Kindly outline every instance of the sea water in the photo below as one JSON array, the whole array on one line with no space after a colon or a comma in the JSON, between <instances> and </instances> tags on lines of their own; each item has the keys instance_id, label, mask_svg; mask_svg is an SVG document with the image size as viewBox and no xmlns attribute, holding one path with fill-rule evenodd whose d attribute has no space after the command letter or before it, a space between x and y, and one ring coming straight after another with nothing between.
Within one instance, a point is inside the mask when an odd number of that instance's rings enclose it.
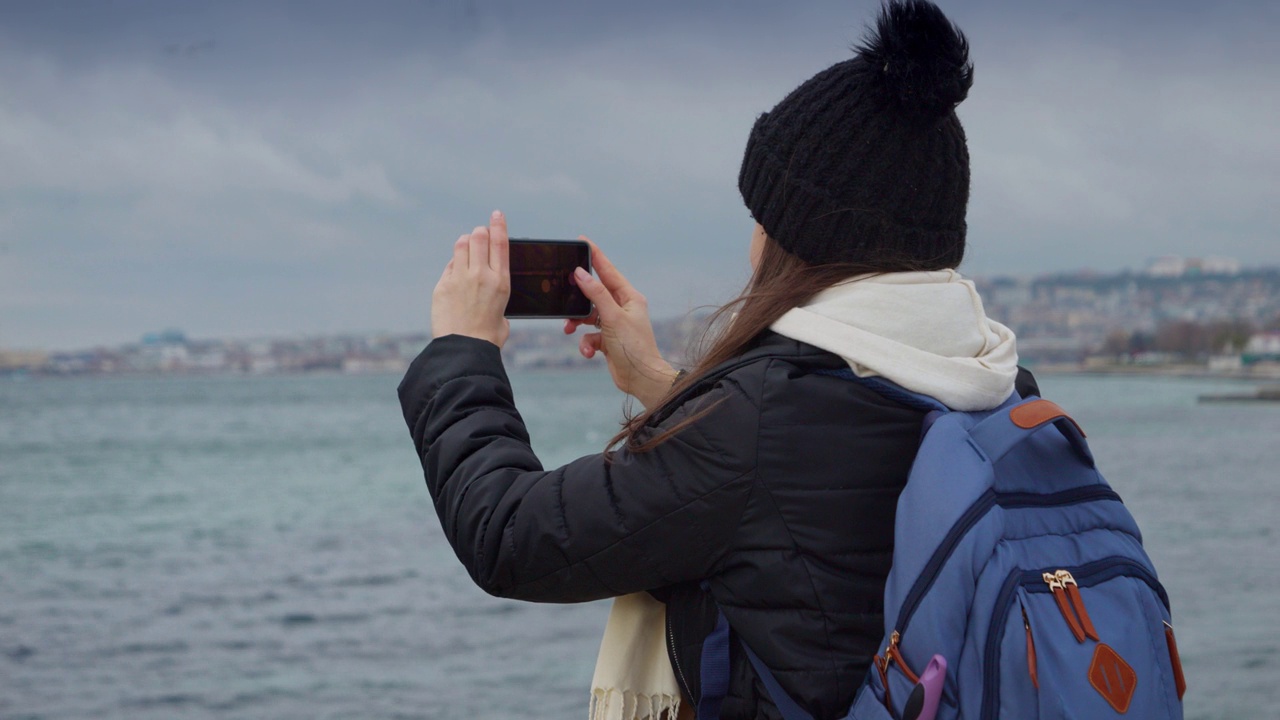
<instances>
[{"instance_id":1,"label":"sea water","mask_svg":"<svg viewBox=\"0 0 1280 720\"><path fill-rule=\"evenodd\" d=\"M335 376L83 378L0 381L0 718L565 718L582 717L608 603L544 606L491 598L474 586L443 537L395 396L398 376ZM1231 383L1175 379L1045 376L1041 388L1080 419L1102 467L1139 521L1172 603L1188 683L1187 718L1280 717L1280 553L1274 528L1280 503L1280 404L1200 405L1197 394L1250 389ZM595 370L515 374L515 395L540 457L549 468L600 449L617 428L625 404L606 373Z\"/></svg>"}]
</instances>

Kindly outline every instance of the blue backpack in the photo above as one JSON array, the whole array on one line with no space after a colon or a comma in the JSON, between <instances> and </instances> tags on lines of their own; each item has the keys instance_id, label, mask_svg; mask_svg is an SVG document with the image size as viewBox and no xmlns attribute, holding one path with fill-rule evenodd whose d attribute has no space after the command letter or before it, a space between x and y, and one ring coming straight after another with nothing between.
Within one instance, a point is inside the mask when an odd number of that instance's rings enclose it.
<instances>
[{"instance_id":1,"label":"blue backpack","mask_svg":"<svg viewBox=\"0 0 1280 720\"><path fill-rule=\"evenodd\" d=\"M922 442L897 506L893 562L885 590L885 635L881 652L846 717L852 720L995 720L999 718L1181 718L1185 685L1171 625L1168 598L1144 549L1135 520L1097 470L1081 429L1054 402L1013 396L994 411L960 412L881 380L857 378L846 370L833 373L866 385L891 398L927 411ZM699 720L715 719L728 688L729 628L722 615L704 646ZM746 644L741 645L785 720L813 720L786 693Z\"/></svg>"}]
</instances>

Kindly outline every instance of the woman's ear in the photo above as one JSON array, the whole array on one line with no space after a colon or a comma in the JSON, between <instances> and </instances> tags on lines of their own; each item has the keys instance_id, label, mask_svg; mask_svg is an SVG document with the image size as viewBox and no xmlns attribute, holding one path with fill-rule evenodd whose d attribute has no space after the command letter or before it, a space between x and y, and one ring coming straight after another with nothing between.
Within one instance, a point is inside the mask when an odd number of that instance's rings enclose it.
<instances>
[{"instance_id":1,"label":"woman's ear","mask_svg":"<svg viewBox=\"0 0 1280 720\"><path fill-rule=\"evenodd\" d=\"M765 244L768 236L762 225L756 222L753 232L749 248L749 261L752 272L756 271L763 253Z\"/></svg>"}]
</instances>

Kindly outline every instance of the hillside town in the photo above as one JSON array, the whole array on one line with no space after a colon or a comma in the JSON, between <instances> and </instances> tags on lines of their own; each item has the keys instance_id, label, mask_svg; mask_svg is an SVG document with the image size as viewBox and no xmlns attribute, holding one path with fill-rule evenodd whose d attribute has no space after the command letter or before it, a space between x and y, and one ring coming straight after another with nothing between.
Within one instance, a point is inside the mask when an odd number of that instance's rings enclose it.
<instances>
[{"instance_id":1,"label":"hillside town","mask_svg":"<svg viewBox=\"0 0 1280 720\"><path fill-rule=\"evenodd\" d=\"M1198 365L1222 371L1270 370L1280 357L1280 268L1244 268L1229 259L1190 260L1165 257L1151 264L1145 271L1104 275L1086 272L1027 278L994 278L977 280L988 314L1011 327L1017 332L1019 356L1028 363L1079 364L1084 367Z\"/></svg>"},{"instance_id":2,"label":"hillside town","mask_svg":"<svg viewBox=\"0 0 1280 720\"><path fill-rule=\"evenodd\" d=\"M976 278L989 315L1016 330L1022 362L1060 370L1109 371L1158 371L1162 369L1250 377L1280 377L1280 268L1244 268L1230 259L1161 258L1142 270L1108 274L1081 272L1030 277ZM426 333L401 334L379 333L290 338L226 339L192 339L178 329L149 333L132 344L67 351L0 350L0 376L39 376L146 374L400 373L430 340ZM527 321L515 324L503 353L510 368L521 370L574 367L588 363L577 352L577 343L561 334L559 323ZM692 353L705 324L698 315L655 321L655 332L664 353L679 364Z\"/></svg>"}]
</instances>

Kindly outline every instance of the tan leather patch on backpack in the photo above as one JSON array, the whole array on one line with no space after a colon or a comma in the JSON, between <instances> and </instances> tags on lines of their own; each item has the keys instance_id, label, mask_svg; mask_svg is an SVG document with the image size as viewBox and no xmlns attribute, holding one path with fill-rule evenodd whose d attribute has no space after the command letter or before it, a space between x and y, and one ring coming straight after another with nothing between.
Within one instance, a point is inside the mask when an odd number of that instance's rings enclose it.
<instances>
[{"instance_id":1,"label":"tan leather patch on backpack","mask_svg":"<svg viewBox=\"0 0 1280 720\"><path fill-rule=\"evenodd\" d=\"M1106 644L1100 643L1094 652L1088 675L1091 684L1118 713L1126 713L1136 689L1137 675L1118 653Z\"/></svg>"},{"instance_id":2,"label":"tan leather patch on backpack","mask_svg":"<svg viewBox=\"0 0 1280 720\"><path fill-rule=\"evenodd\" d=\"M1009 413L1011 421L1017 426L1024 429L1031 429L1058 419L1066 419L1073 424L1082 436L1086 436L1081 426L1059 406L1051 401L1043 399L1038 399L1013 408Z\"/></svg>"}]
</instances>

